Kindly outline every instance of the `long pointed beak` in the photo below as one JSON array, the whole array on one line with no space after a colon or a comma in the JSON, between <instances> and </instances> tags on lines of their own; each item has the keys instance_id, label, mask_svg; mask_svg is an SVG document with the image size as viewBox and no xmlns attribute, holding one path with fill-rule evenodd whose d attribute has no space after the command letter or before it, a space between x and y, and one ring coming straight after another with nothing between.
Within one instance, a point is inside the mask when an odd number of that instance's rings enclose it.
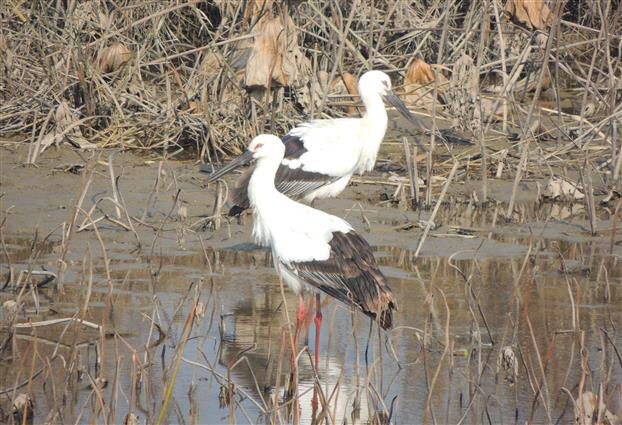
<instances>
[{"instance_id":1,"label":"long pointed beak","mask_svg":"<svg viewBox=\"0 0 622 425\"><path fill-rule=\"evenodd\" d=\"M397 109L403 117L407 119L410 123L419 128L421 128L421 124L418 119L414 117L414 115L410 112L406 106L396 94L392 91L388 91L384 96L384 100Z\"/></svg>"},{"instance_id":2,"label":"long pointed beak","mask_svg":"<svg viewBox=\"0 0 622 425\"><path fill-rule=\"evenodd\" d=\"M397 109L404 118L410 123L414 126L420 129L423 129L421 122L410 112L406 106L396 94L392 91L388 91L384 96L384 100ZM415 139L416 143L422 148L425 153L426 150L422 143L416 137Z\"/></svg>"},{"instance_id":3,"label":"long pointed beak","mask_svg":"<svg viewBox=\"0 0 622 425\"><path fill-rule=\"evenodd\" d=\"M208 182L212 182L218 179L234 170L239 167L251 161L252 159L253 152L247 150L240 156L218 170L211 174L208 179Z\"/></svg>"}]
</instances>

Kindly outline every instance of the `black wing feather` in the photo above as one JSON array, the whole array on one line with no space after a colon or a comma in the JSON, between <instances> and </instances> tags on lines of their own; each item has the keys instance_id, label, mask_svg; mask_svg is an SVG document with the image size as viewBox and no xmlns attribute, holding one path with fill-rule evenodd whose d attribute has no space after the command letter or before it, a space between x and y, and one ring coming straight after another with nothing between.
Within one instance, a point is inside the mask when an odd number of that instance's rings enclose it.
<instances>
[{"instance_id":1,"label":"black wing feather","mask_svg":"<svg viewBox=\"0 0 622 425\"><path fill-rule=\"evenodd\" d=\"M296 159L308 151L304 146L303 140L299 137L287 134L281 139L285 146L285 151L284 158L291 159Z\"/></svg>"},{"instance_id":2,"label":"black wing feather","mask_svg":"<svg viewBox=\"0 0 622 425\"><path fill-rule=\"evenodd\" d=\"M300 168L294 169L286 165L281 165L278 169L275 178L275 186L277 190L291 198L296 200L301 198L308 193L338 180L342 177L336 176L329 176L325 174L305 171ZM229 216L237 216L250 207L250 202L248 198L248 185L255 166L248 169L238 180L231 194L231 200L234 205L229 212ZM298 158L307 151L302 141L299 137L288 134L282 140L286 147L284 158L290 160L294 160Z\"/></svg>"},{"instance_id":3,"label":"black wing feather","mask_svg":"<svg viewBox=\"0 0 622 425\"><path fill-rule=\"evenodd\" d=\"M377 266L370 246L365 240L353 231L347 233L334 232L330 242L331 250L329 258L323 261L295 262L283 265L296 274L306 282L329 295L348 305L359 308L365 314L377 320L383 329L392 328L392 310L396 308L396 303L386 279Z\"/></svg>"}]
</instances>

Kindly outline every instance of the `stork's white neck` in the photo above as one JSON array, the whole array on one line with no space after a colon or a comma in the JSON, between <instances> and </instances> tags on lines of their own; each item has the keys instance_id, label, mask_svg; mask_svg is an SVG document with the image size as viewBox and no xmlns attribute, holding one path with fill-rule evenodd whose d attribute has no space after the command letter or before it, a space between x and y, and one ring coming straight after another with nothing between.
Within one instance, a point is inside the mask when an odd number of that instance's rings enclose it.
<instances>
[{"instance_id":1,"label":"stork's white neck","mask_svg":"<svg viewBox=\"0 0 622 425\"><path fill-rule=\"evenodd\" d=\"M388 117L382 97L377 93L361 93L361 97L366 109L362 119L365 124L365 131L367 135L365 144L363 147L357 168L357 173L362 173L373 169L380 146L384 138L388 124Z\"/></svg>"},{"instance_id":2,"label":"stork's white neck","mask_svg":"<svg viewBox=\"0 0 622 425\"><path fill-rule=\"evenodd\" d=\"M275 176L280 163L280 158L262 158L257 163L249 182L248 189L248 194L254 217L253 224L253 236L257 244L266 246L271 244L272 236L270 232L270 223L277 222L280 212L284 210L289 199L284 195L277 191L274 184Z\"/></svg>"},{"instance_id":3,"label":"stork's white neck","mask_svg":"<svg viewBox=\"0 0 622 425\"><path fill-rule=\"evenodd\" d=\"M274 183L276 172L280 164L280 160L277 158L262 158L257 162L254 170L249 182L248 191L249 199L251 206L255 209L262 209L267 204L269 205L272 200L280 194L276 189Z\"/></svg>"},{"instance_id":4,"label":"stork's white neck","mask_svg":"<svg viewBox=\"0 0 622 425\"><path fill-rule=\"evenodd\" d=\"M388 119L384 103L382 97L377 93L364 93L364 92L360 94L363 102L365 106L365 112L363 118L369 119L378 120L386 123Z\"/></svg>"}]
</instances>

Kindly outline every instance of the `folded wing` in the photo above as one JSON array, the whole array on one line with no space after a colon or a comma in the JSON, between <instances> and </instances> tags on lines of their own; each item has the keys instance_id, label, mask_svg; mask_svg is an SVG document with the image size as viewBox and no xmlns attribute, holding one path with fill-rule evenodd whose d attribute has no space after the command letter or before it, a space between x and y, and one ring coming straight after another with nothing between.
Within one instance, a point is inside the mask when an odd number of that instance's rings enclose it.
<instances>
[{"instance_id":1,"label":"folded wing","mask_svg":"<svg viewBox=\"0 0 622 425\"><path fill-rule=\"evenodd\" d=\"M369 244L353 231L345 233L341 232L334 232L329 244L331 249L329 258L321 261L289 262L281 265L305 282L348 305L358 308L367 315L377 320L379 324L384 330L392 327L392 310L397 307L391 290L384 276L378 268Z\"/></svg>"},{"instance_id":2,"label":"folded wing","mask_svg":"<svg viewBox=\"0 0 622 425\"><path fill-rule=\"evenodd\" d=\"M288 134L282 140L285 145L286 149L283 162L277 171L275 178L275 186L278 191L293 199L300 199L305 195L312 191L339 180L343 176L335 176L317 172L305 171L299 161L299 158L307 151L301 138ZM251 206L248 198L248 184L255 167L250 167L238 180L231 194L231 200L234 204L229 213L230 216L236 216Z\"/></svg>"}]
</instances>

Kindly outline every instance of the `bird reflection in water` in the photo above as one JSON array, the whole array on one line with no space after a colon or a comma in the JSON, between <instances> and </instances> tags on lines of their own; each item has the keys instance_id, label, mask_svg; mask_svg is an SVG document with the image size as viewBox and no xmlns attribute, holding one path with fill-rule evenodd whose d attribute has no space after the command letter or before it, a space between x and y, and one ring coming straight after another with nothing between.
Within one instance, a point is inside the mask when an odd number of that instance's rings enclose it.
<instances>
[{"instance_id":1,"label":"bird reflection in water","mask_svg":"<svg viewBox=\"0 0 622 425\"><path fill-rule=\"evenodd\" d=\"M303 349L298 361L298 398L288 396L285 386L289 374L287 358L291 348L288 336L286 320L280 309L285 308L280 289L275 283L266 282L236 303L227 316L227 331L222 340L219 355L219 364L230 370L230 377L237 387L243 388L248 395L260 403L265 402L268 412L266 420L271 421L277 407L280 415L294 415L294 406L299 408L299 423L318 423L323 415L329 415L339 421L343 418L349 418L349 423L368 422L368 399L361 396L359 385L365 382L365 376L358 376L358 368L354 368L349 358L358 347L354 340L348 313L328 297L321 303L326 312L326 327L330 345L336 343L336 349L323 349L320 362L321 370L314 369L314 363L308 350ZM294 294L286 293L286 301L294 314L297 298ZM310 304L305 322L311 322L313 308ZM311 400L319 394L319 403L314 405ZM308 345L309 331L304 334ZM337 321L335 315L342 316ZM345 322L342 327L337 322ZM222 394L227 395L225 387Z\"/></svg>"}]
</instances>

